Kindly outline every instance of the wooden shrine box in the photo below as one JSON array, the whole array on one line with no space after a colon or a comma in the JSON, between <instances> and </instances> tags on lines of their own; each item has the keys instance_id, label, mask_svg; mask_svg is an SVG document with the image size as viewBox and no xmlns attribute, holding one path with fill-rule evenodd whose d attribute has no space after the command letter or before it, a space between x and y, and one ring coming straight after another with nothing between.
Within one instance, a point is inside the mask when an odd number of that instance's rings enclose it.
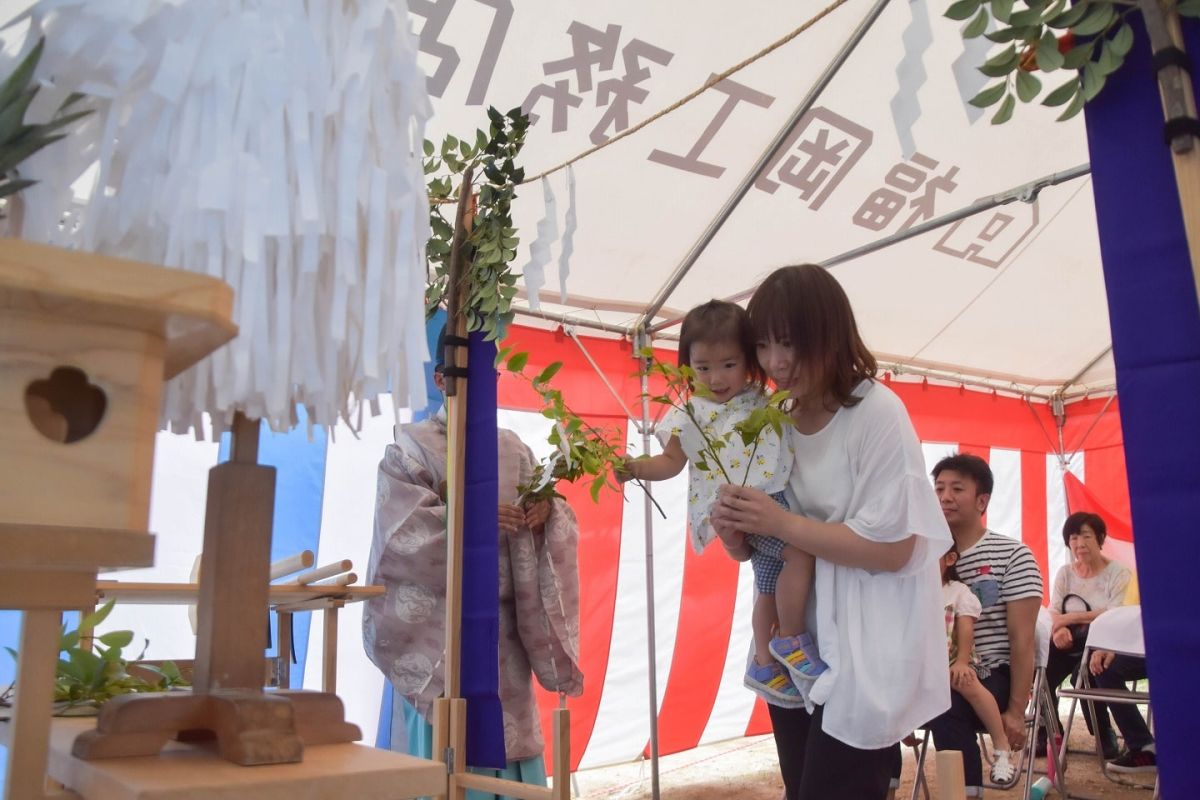
<instances>
[{"instance_id":1,"label":"wooden shrine box","mask_svg":"<svg viewBox=\"0 0 1200 800\"><path fill-rule=\"evenodd\" d=\"M20 240L0 239L0 448L4 465L0 486L1 522L143 531L147 530L153 455L163 383L236 335L230 318L234 293L225 283L201 274L62 249Z\"/></svg>"},{"instance_id":2,"label":"wooden shrine box","mask_svg":"<svg viewBox=\"0 0 1200 800\"><path fill-rule=\"evenodd\" d=\"M73 251L19 240L0 239L0 608L23 610L5 798L25 800L43 797L50 712L62 610L84 608L94 604L98 570L152 565L154 537L147 532L153 459L163 381L179 373L233 337L231 288L217 279L185 271Z\"/></svg>"}]
</instances>

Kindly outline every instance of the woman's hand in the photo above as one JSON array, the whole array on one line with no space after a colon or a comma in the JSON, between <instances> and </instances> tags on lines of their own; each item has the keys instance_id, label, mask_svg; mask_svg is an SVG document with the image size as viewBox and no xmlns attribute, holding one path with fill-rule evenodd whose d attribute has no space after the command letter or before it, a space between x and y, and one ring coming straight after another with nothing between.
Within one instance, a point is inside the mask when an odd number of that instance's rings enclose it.
<instances>
[{"instance_id":1,"label":"woman's hand","mask_svg":"<svg viewBox=\"0 0 1200 800\"><path fill-rule=\"evenodd\" d=\"M1074 641L1072 634L1069 628L1064 626L1055 629L1052 636L1052 640L1055 646L1061 651L1069 650L1073 647Z\"/></svg>"},{"instance_id":2,"label":"woman's hand","mask_svg":"<svg viewBox=\"0 0 1200 800\"><path fill-rule=\"evenodd\" d=\"M1098 649L1093 651L1089 660L1088 668L1092 675L1098 675L1103 672L1111 665L1115 658L1115 652Z\"/></svg>"},{"instance_id":3,"label":"woman's hand","mask_svg":"<svg viewBox=\"0 0 1200 800\"><path fill-rule=\"evenodd\" d=\"M545 524L550 516L551 504L549 500L544 499L525 506L524 512L524 523L536 534L541 534Z\"/></svg>"},{"instance_id":4,"label":"woman's hand","mask_svg":"<svg viewBox=\"0 0 1200 800\"><path fill-rule=\"evenodd\" d=\"M512 534L518 531L525 523L526 515L524 510L518 506L506 504L500 504L498 508L498 520L499 530L503 533L508 534Z\"/></svg>"},{"instance_id":5,"label":"woman's hand","mask_svg":"<svg viewBox=\"0 0 1200 800\"><path fill-rule=\"evenodd\" d=\"M757 489L726 484L719 487L719 502L713 508L711 516L714 526L719 532L722 526L747 533L775 535L786 525L788 512L766 493Z\"/></svg>"}]
</instances>

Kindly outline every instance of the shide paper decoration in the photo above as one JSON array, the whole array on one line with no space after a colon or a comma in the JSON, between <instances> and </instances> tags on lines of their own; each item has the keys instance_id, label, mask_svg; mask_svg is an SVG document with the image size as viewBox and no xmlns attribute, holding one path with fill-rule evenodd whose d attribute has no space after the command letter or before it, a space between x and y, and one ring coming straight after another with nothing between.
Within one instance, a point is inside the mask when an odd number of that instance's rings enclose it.
<instances>
[{"instance_id":1,"label":"shide paper decoration","mask_svg":"<svg viewBox=\"0 0 1200 800\"><path fill-rule=\"evenodd\" d=\"M209 0L180 4L154 0L42 0L5 33L25 36L25 50L44 34L47 47L37 75L50 94L87 93L95 112L64 147L31 160L26 171L42 182L27 192L22 237L58 245L141 260L218 276L235 288L239 338L166 386L162 425L176 431L201 430L201 414L210 411L217 431L227 426L238 409L283 431L296 423L295 404L304 404L310 424L331 425L342 415L353 425L361 404L390 389L395 405L424 405L424 246L428 236L428 203L420 156L430 107L404 0L322 2Z\"/></svg>"}]
</instances>

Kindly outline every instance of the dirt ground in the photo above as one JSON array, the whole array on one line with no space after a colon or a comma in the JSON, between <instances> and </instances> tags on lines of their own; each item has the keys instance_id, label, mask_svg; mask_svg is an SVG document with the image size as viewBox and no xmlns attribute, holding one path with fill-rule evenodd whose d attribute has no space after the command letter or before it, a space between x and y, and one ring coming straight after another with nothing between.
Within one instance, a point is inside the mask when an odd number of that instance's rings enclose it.
<instances>
[{"instance_id":1,"label":"dirt ground","mask_svg":"<svg viewBox=\"0 0 1200 800\"><path fill-rule=\"evenodd\" d=\"M769 735L715 744L661 758L659 773L660 795L664 800L704 800L735 797L739 800L780 800L782 788L773 741ZM1092 749L1093 743L1079 717L1072 731L1067 776L1071 796L1096 800L1150 800L1150 789L1118 785L1103 777ZM579 772L575 776L574 795L585 800L638 800L651 797L650 765L647 760ZM903 773L897 797L906 800L912 793L916 762L912 750L906 747ZM989 790L986 797L996 800L1017 800L1022 797L1023 782L1008 792ZM932 749L925 767L933 798L937 797L935 768ZM1035 779L1045 772L1045 759L1035 761ZM1057 791L1047 796L1058 798Z\"/></svg>"}]
</instances>

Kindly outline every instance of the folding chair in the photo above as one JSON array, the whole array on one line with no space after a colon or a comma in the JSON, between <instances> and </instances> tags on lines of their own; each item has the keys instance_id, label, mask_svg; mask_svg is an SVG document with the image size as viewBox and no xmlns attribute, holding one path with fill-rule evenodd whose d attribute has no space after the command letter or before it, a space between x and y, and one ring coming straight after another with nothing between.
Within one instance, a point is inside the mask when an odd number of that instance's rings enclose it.
<instances>
[{"instance_id":1,"label":"folding chair","mask_svg":"<svg viewBox=\"0 0 1200 800\"><path fill-rule=\"evenodd\" d=\"M1065 735L1058 759L1059 766L1058 785L1064 796L1069 796L1066 788L1067 742L1072 725L1075 709L1080 701L1086 701L1085 710L1090 716L1094 730L1097 730L1095 703L1149 705L1149 691L1110 689L1092 686L1092 677L1088 667L1093 650L1105 650L1124 655L1144 658L1145 652L1140 610L1140 606L1124 606L1106 610L1091 623L1075 688L1060 690L1060 696L1070 698L1072 702ZM1115 783L1153 788L1152 800L1159 800L1159 788L1157 774L1153 786L1131 783L1126 779L1117 777L1111 772L1103 755L1101 744L1097 737L1095 751L1103 775Z\"/></svg>"},{"instance_id":2,"label":"folding chair","mask_svg":"<svg viewBox=\"0 0 1200 800\"><path fill-rule=\"evenodd\" d=\"M1044 728L1047 732L1049 741L1053 741L1058 729L1057 715L1051 699L1045 673L1049 652L1052 621L1047 609L1041 608L1035 628L1034 675L1029 704L1025 713L1026 741L1018 757L1014 781L1004 785L991 784L985 776L985 787L1004 790L1010 789L1019 782L1024 773L1024 791L1023 796L1027 796L1032 782L1036 742L1039 731ZM924 789L925 799L929 800L929 791L924 771L927 750L932 735L926 727L921 745L914 748L917 752L917 764L911 800L917 800L919 791ZM980 729L978 733L980 751L986 768L994 761L985 743L984 730Z\"/></svg>"}]
</instances>

